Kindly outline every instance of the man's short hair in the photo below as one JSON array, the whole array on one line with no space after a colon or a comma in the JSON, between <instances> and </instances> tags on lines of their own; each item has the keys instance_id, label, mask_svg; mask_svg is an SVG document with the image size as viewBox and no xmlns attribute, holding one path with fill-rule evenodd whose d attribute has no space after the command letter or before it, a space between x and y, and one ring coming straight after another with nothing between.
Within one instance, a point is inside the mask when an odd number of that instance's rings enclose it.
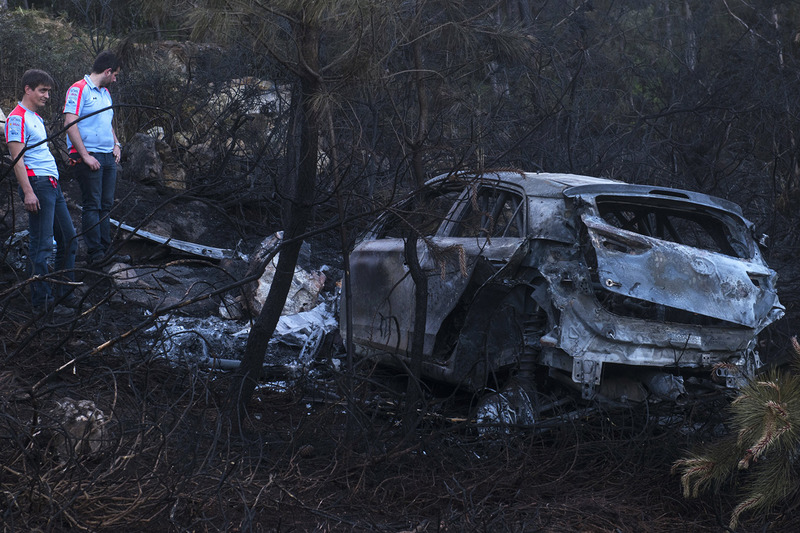
<instances>
[{"instance_id":1,"label":"man's short hair","mask_svg":"<svg viewBox=\"0 0 800 533\"><path fill-rule=\"evenodd\" d=\"M34 90L40 86L44 86L52 88L54 85L54 80L47 72L37 69L30 69L25 71L21 79L22 94L25 95L25 87L30 87Z\"/></svg>"},{"instance_id":2,"label":"man's short hair","mask_svg":"<svg viewBox=\"0 0 800 533\"><path fill-rule=\"evenodd\" d=\"M92 69L92 73L102 73L109 68L113 72L120 68L120 61L114 53L110 51L102 51L95 59Z\"/></svg>"}]
</instances>

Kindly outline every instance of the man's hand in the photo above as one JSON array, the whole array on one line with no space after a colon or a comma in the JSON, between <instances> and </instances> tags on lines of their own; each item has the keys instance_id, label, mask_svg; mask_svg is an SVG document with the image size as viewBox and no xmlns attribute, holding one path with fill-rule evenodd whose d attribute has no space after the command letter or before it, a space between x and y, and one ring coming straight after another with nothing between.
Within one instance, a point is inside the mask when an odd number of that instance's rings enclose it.
<instances>
[{"instance_id":1,"label":"man's hand","mask_svg":"<svg viewBox=\"0 0 800 533\"><path fill-rule=\"evenodd\" d=\"M31 191L24 194L24 206L26 210L32 213L38 213L40 209L40 206L38 198L32 189Z\"/></svg>"},{"instance_id":2,"label":"man's hand","mask_svg":"<svg viewBox=\"0 0 800 533\"><path fill-rule=\"evenodd\" d=\"M87 165L94 171L99 170L101 166L100 162L93 156L91 154L87 154L86 157L82 157L83 162Z\"/></svg>"}]
</instances>

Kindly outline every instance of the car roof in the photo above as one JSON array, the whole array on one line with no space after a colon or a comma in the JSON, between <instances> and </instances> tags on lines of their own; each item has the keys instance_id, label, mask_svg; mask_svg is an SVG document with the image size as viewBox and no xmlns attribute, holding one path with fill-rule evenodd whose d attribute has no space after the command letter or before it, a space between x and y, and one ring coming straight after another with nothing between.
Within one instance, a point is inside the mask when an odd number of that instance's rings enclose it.
<instances>
[{"instance_id":1,"label":"car roof","mask_svg":"<svg viewBox=\"0 0 800 533\"><path fill-rule=\"evenodd\" d=\"M465 171L440 175L428 181L427 185L434 185L441 182L452 181L478 181L489 182L496 181L518 186L529 196L556 198L563 198L563 192L566 188L588 185L625 185L622 181L573 174L559 173L538 173L513 170L490 170L482 173L469 172Z\"/></svg>"},{"instance_id":2,"label":"car roof","mask_svg":"<svg viewBox=\"0 0 800 533\"><path fill-rule=\"evenodd\" d=\"M702 193L667 187L630 184L617 180L565 173L526 172L515 170L489 170L480 174L466 171L441 175L429 180L428 184L457 180L490 182L495 181L515 185L521 188L527 196L533 196L545 198L561 198L582 195L589 197L607 195L671 199L675 201L686 201L728 211L742 217L741 207L734 202Z\"/></svg>"}]
</instances>

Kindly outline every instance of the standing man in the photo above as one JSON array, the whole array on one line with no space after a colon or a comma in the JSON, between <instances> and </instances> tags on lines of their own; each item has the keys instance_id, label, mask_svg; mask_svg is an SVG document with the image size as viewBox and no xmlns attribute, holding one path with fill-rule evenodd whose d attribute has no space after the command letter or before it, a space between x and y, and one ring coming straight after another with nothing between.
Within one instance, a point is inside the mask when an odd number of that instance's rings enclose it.
<instances>
[{"instance_id":1,"label":"standing man","mask_svg":"<svg viewBox=\"0 0 800 533\"><path fill-rule=\"evenodd\" d=\"M113 117L112 100L108 87L115 82L120 69L120 61L111 51L103 51L96 58L91 72L67 90L64 111L67 130L67 144L75 169L75 176L79 183L82 194L82 231L90 265L101 263L107 254L111 243L109 214L114 201L117 165L121 155L121 146L115 134L112 122Z\"/></svg>"},{"instance_id":2,"label":"standing man","mask_svg":"<svg viewBox=\"0 0 800 533\"><path fill-rule=\"evenodd\" d=\"M57 244L55 268L63 272L62 280L74 282L74 266L77 247L76 233L58 180L59 176L55 160L46 142L48 136L43 120L36 112L42 109L48 100L54 82L49 74L41 70L28 70L23 74L22 81L23 96L16 108L9 115L6 122L5 135L12 160L16 160L14 170L25 209L29 217L29 253L33 276L46 276L54 237ZM71 314L71 310L55 306L56 301L73 306L78 298L71 294L71 287L66 284L59 284L54 287L46 281L36 281L31 284L31 301L35 312L39 313L53 310L54 314L61 316Z\"/></svg>"}]
</instances>

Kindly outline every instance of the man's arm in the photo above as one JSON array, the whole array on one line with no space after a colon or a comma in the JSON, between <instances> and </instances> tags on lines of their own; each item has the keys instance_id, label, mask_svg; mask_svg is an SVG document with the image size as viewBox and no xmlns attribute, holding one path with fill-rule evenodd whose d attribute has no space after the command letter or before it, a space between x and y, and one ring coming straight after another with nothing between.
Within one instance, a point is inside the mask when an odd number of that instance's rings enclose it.
<instances>
[{"instance_id":1,"label":"man's arm","mask_svg":"<svg viewBox=\"0 0 800 533\"><path fill-rule=\"evenodd\" d=\"M14 166L14 170L17 181L23 192L24 198L24 205L26 210L36 214L39 210L40 206L38 198L34 192L29 180L25 166L23 156L18 160ZM24 146L22 142L13 142L7 142L12 161L16 159L23 150Z\"/></svg>"},{"instance_id":2,"label":"man's arm","mask_svg":"<svg viewBox=\"0 0 800 533\"><path fill-rule=\"evenodd\" d=\"M101 166L98 160L88 153L81 137L77 124L78 116L73 113L65 112L65 127L67 127L67 134L73 146L85 164L86 164L93 170L98 170Z\"/></svg>"},{"instance_id":3,"label":"man's arm","mask_svg":"<svg viewBox=\"0 0 800 533\"><path fill-rule=\"evenodd\" d=\"M115 132L114 128L112 126L112 134L114 141L114 146L112 150L116 163L119 163L121 158L121 147Z\"/></svg>"}]
</instances>

